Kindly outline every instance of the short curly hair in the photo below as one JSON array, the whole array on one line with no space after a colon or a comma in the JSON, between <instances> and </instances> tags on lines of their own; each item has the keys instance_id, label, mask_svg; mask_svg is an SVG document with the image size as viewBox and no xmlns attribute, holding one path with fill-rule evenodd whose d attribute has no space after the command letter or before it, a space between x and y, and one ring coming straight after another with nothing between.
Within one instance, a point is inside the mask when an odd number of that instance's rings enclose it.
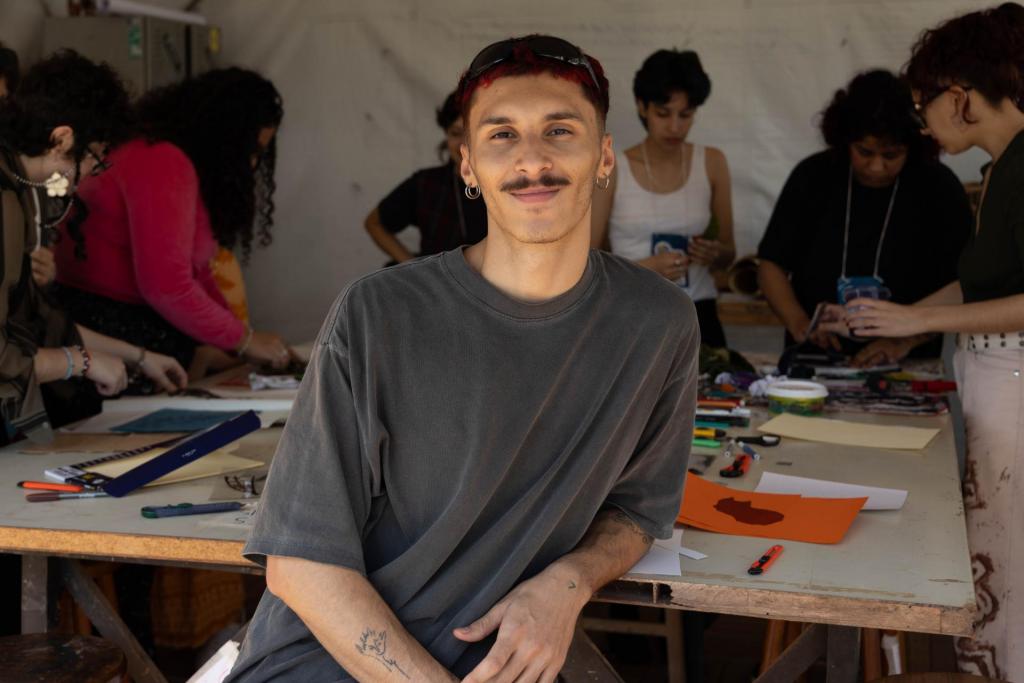
<instances>
[{"instance_id":1,"label":"short curly hair","mask_svg":"<svg viewBox=\"0 0 1024 683\"><path fill-rule=\"evenodd\" d=\"M878 69L857 74L845 88L837 90L832 100L820 116L820 129L827 146L841 154L846 154L850 144L869 136L908 148L908 160L935 156L938 151L934 141L921 135L919 126L913 115L913 102L910 90L906 83L889 71Z\"/></svg>"},{"instance_id":2,"label":"short curly hair","mask_svg":"<svg viewBox=\"0 0 1024 683\"><path fill-rule=\"evenodd\" d=\"M997 104L1005 98L1009 99L1020 109L1024 110L1024 7L1014 2L1008 2L994 8L972 12L949 20L932 29L923 32L913 48L911 57L904 69L905 76L911 87L921 93L921 102L927 103L954 84L974 88L992 104Z\"/></svg>"},{"instance_id":3,"label":"short curly hair","mask_svg":"<svg viewBox=\"0 0 1024 683\"><path fill-rule=\"evenodd\" d=\"M689 106L698 107L705 103L711 92L711 81L704 69L696 52L689 50L661 49L647 57L634 77L633 86L634 97L646 106L652 103L660 105L667 103L675 92L686 93ZM640 116L641 123L647 128L645 117Z\"/></svg>"},{"instance_id":4,"label":"short curly hair","mask_svg":"<svg viewBox=\"0 0 1024 683\"><path fill-rule=\"evenodd\" d=\"M71 50L62 50L33 65L24 76L15 95L0 101L0 144L11 151L31 157L42 155L54 145L50 134L59 126L69 126L74 134L73 158L78 162L84 158L88 145L95 143L117 144L129 138L132 130L132 112L128 94L121 79L111 67L104 63L97 64Z\"/></svg>"},{"instance_id":5,"label":"short curly hair","mask_svg":"<svg viewBox=\"0 0 1024 683\"><path fill-rule=\"evenodd\" d=\"M276 155L276 134L265 151L260 149L258 140L261 129L280 126L284 114L282 98L271 82L255 72L239 68L227 68L209 71L193 78L148 93L137 103L137 115L142 133L151 141L165 141L176 145L189 157L198 175L202 199L209 212L212 232L220 245L228 249L240 248L243 262L248 259L255 235L262 247L272 243L271 228L273 223ZM258 159L255 171L252 166L252 159Z\"/></svg>"}]
</instances>

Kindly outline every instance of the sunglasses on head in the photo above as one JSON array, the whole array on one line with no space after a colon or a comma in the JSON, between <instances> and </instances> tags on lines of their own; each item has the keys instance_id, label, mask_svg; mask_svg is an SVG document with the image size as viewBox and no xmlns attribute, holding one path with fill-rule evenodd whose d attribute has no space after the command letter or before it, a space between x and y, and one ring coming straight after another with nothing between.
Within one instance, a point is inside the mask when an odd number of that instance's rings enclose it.
<instances>
[{"instance_id":1,"label":"sunglasses on head","mask_svg":"<svg viewBox=\"0 0 1024 683\"><path fill-rule=\"evenodd\" d=\"M470 64L467 74L469 80L474 80L490 69L513 58L515 47L522 43L537 56L555 60L575 66L581 66L586 69L595 88L601 93L602 89L590 62L581 50L567 41L553 36L532 36L532 37L508 39L491 44L480 51Z\"/></svg>"}]
</instances>

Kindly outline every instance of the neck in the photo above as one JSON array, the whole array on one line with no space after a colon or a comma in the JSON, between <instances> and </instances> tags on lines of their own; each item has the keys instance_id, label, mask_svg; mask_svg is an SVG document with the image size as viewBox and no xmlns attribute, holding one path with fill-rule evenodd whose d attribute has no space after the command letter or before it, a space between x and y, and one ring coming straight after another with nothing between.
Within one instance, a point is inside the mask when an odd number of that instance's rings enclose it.
<instances>
[{"instance_id":1,"label":"neck","mask_svg":"<svg viewBox=\"0 0 1024 683\"><path fill-rule=\"evenodd\" d=\"M470 266L504 294L519 300L529 302L544 301L561 295L577 284L585 272L590 246L590 212L588 211L583 221L562 239L550 243L532 244L519 242L494 225L489 226L487 238L466 249L465 256Z\"/></svg>"},{"instance_id":2,"label":"neck","mask_svg":"<svg viewBox=\"0 0 1024 683\"><path fill-rule=\"evenodd\" d=\"M52 171L47 172L45 158L41 156L31 157L19 153L18 159L24 171L24 178L33 182L42 182L49 177Z\"/></svg>"},{"instance_id":3,"label":"neck","mask_svg":"<svg viewBox=\"0 0 1024 683\"><path fill-rule=\"evenodd\" d=\"M1014 106L1003 106L1004 111L991 119L991 123L981 135L978 145L988 153L994 162L998 160L1012 141L1024 128L1024 114Z\"/></svg>"},{"instance_id":4,"label":"neck","mask_svg":"<svg viewBox=\"0 0 1024 683\"><path fill-rule=\"evenodd\" d=\"M648 155L649 161L653 164L670 162L678 164L683 154L684 142L683 145L667 147L657 144L649 135L644 141L643 145Z\"/></svg>"}]
</instances>

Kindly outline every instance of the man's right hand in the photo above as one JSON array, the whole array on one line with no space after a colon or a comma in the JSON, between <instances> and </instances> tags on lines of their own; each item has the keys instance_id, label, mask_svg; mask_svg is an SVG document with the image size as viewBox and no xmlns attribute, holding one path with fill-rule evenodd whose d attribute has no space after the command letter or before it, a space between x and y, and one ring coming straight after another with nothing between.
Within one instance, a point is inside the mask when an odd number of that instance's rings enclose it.
<instances>
[{"instance_id":1,"label":"man's right hand","mask_svg":"<svg viewBox=\"0 0 1024 683\"><path fill-rule=\"evenodd\" d=\"M276 334L267 332L253 331L251 339L243 355L246 361L258 366L268 366L278 370L288 366L292 358L291 353L282 338Z\"/></svg>"}]
</instances>

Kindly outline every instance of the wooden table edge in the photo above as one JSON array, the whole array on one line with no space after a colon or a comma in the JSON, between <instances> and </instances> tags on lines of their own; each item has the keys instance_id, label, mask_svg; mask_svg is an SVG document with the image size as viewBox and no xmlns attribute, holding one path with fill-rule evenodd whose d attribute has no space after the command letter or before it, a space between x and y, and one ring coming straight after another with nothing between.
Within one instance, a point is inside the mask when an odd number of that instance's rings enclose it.
<instances>
[{"instance_id":1,"label":"wooden table edge","mask_svg":"<svg viewBox=\"0 0 1024 683\"><path fill-rule=\"evenodd\" d=\"M227 571L234 568L249 569L256 567L242 556L244 541L235 541L130 533L30 528L0 526L0 552L23 554L41 554L131 561L223 566Z\"/></svg>"},{"instance_id":2,"label":"wooden table edge","mask_svg":"<svg viewBox=\"0 0 1024 683\"><path fill-rule=\"evenodd\" d=\"M677 582L668 583L638 579L621 579L607 586L595 595L596 601L652 606L771 619L960 636L972 636L976 610L975 602L959 606L915 604L879 598L840 597L835 595L811 595L792 592L695 584L681 585Z\"/></svg>"}]
</instances>

